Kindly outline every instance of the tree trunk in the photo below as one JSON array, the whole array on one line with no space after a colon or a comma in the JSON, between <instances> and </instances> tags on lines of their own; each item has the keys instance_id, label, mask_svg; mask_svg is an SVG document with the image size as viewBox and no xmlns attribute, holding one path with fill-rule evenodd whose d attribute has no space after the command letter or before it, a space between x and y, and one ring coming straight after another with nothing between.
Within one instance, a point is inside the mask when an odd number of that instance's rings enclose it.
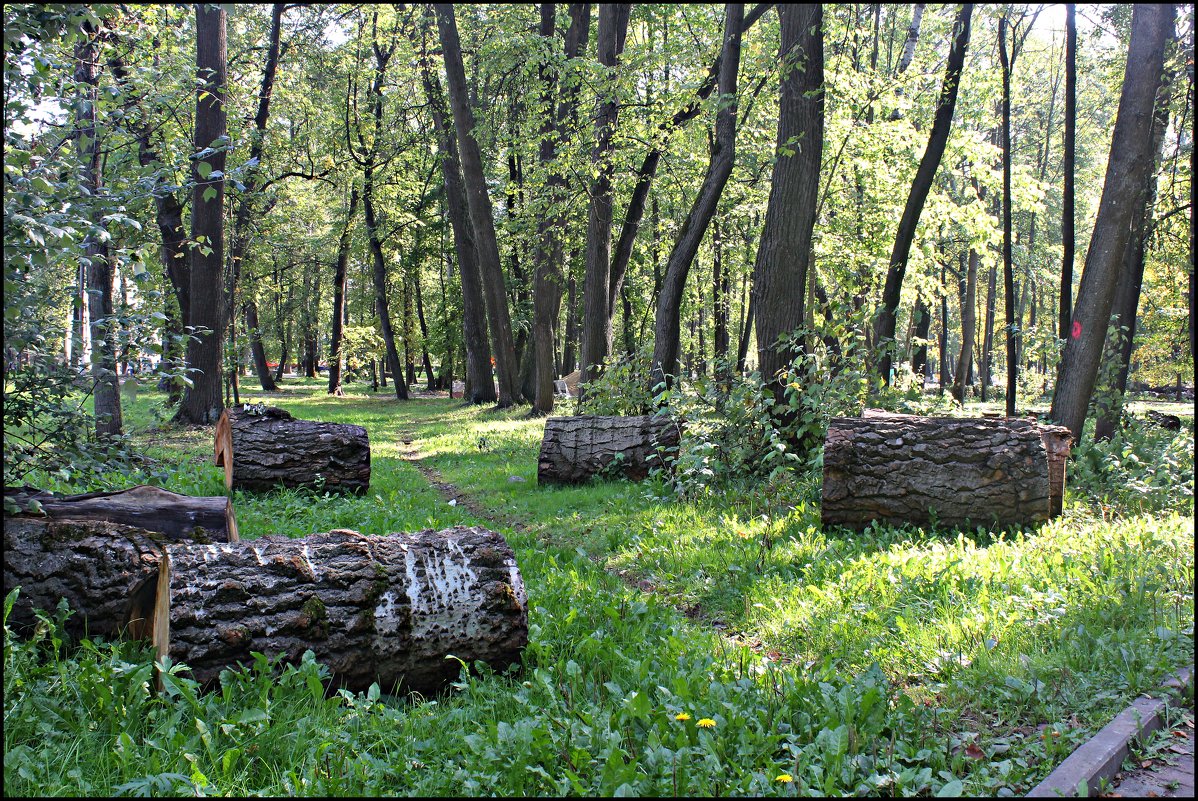
<instances>
[{"instance_id":1,"label":"tree trunk","mask_svg":"<svg viewBox=\"0 0 1198 801\"><path fill-rule=\"evenodd\" d=\"M952 31L952 44L948 57L945 75L927 147L921 159L906 202L890 259L881 305L875 324L875 341L877 352L877 371L885 383L889 386L897 309L910 250L923 206L930 191L934 177L947 143L971 29L972 4L963 4Z\"/></svg>"},{"instance_id":2,"label":"tree trunk","mask_svg":"<svg viewBox=\"0 0 1198 801\"><path fill-rule=\"evenodd\" d=\"M676 423L664 416L576 416L549 418L546 422L538 463L538 483L573 484L584 482L598 475L612 475L634 480L644 480L652 468L665 466L679 442L680 431Z\"/></svg>"},{"instance_id":3,"label":"tree trunk","mask_svg":"<svg viewBox=\"0 0 1198 801\"><path fill-rule=\"evenodd\" d=\"M372 275L375 298L375 309L378 317L386 354L386 366L392 377L397 399L408 400L408 393L402 365L397 350L394 332L389 314L386 269L382 247L379 237L373 199L373 170L368 166L364 175L363 201L365 216L365 222L372 258L373 270Z\"/></svg>"},{"instance_id":4,"label":"tree trunk","mask_svg":"<svg viewBox=\"0 0 1198 801\"><path fill-rule=\"evenodd\" d=\"M722 253L721 228L718 218L714 222L712 232L713 265L712 278L713 322L713 350L718 372L722 370L728 358L729 344L729 325L730 283L728 267Z\"/></svg>"},{"instance_id":5,"label":"tree trunk","mask_svg":"<svg viewBox=\"0 0 1198 801\"><path fill-rule=\"evenodd\" d=\"M1112 438L1121 418L1132 354L1134 349L1138 307L1144 275L1148 224L1155 198L1155 181L1150 177L1140 193L1138 206L1133 210L1132 229L1124 253L1122 266L1114 299L1111 323L1117 335L1113 339L1108 335L1101 373L1102 397L1096 405L1095 440L1108 440ZM1150 173L1154 174L1162 153L1165 132L1169 125L1169 94L1173 75L1168 70L1159 87L1152 134L1153 164Z\"/></svg>"},{"instance_id":6,"label":"tree trunk","mask_svg":"<svg viewBox=\"0 0 1198 801\"><path fill-rule=\"evenodd\" d=\"M688 273L711 220L716 211L720 197L733 168L737 106L737 81L740 59L743 4L729 3L726 8L719 87L720 104L716 114L715 133L708 169L667 262L666 272L659 292L649 390L654 395L662 385L669 389L677 373L680 332L680 310Z\"/></svg>"},{"instance_id":7,"label":"tree trunk","mask_svg":"<svg viewBox=\"0 0 1198 801\"><path fill-rule=\"evenodd\" d=\"M780 58L787 67L780 88L780 105L776 144L776 154L766 215L753 271L749 316L742 339L742 352L747 346L747 334L754 312L759 371L774 397L774 412L780 417L785 415L785 385L779 378L802 349L802 342L780 343L779 338L800 326L805 318L806 291L823 145L824 90L823 19L821 4L779 5L781 24Z\"/></svg>"},{"instance_id":8,"label":"tree trunk","mask_svg":"<svg viewBox=\"0 0 1198 801\"><path fill-rule=\"evenodd\" d=\"M927 344L930 329L931 317L931 312L921 296L917 298L913 313L915 318L913 334L914 342L911 364L913 373L919 378L922 386L928 377Z\"/></svg>"},{"instance_id":9,"label":"tree trunk","mask_svg":"<svg viewBox=\"0 0 1198 801\"><path fill-rule=\"evenodd\" d=\"M123 428L116 354L118 324L114 314L114 274L107 243L90 232L83 244L86 274L87 299L92 347L90 357L93 388L95 434L100 439L121 435ZM84 96L79 99L76 115L77 141L80 160L83 164L81 182L85 190L88 215L93 226L102 229L105 212L103 205L102 154L100 133L97 129L98 73L98 34L91 23L84 23L81 40L75 46L76 68L75 76Z\"/></svg>"},{"instance_id":10,"label":"tree trunk","mask_svg":"<svg viewBox=\"0 0 1198 801\"><path fill-rule=\"evenodd\" d=\"M358 193L356 187L352 187L345 225L339 239L334 278L333 307L329 353L329 376L328 393L339 397L344 395L341 381L343 360L342 349L343 330L346 310L347 269L350 251L352 225L358 201Z\"/></svg>"},{"instance_id":11,"label":"tree trunk","mask_svg":"<svg viewBox=\"0 0 1198 801\"><path fill-rule=\"evenodd\" d=\"M993 350L993 333L996 310L996 295L997 265L991 265L988 282L982 342L981 367L981 383L980 398L983 402L987 400L992 378Z\"/></svg>"},{"instance_id":12,"label":"tree trunk","mask_svg":"<svg viewBox=\"0 0 1198 801\"><path fill-rule=\"evenodd\" d=\"M1061 359L1050 415L1052 419L1068 427L1076 439L1080 438L1098 370L1115 290L1136 207L1153 173L1152 111L1163 68L1165 45L1172 27L1173 7L1166 5L1138 5L1133 7L1131 40L1128 53L1126 73L1112 140L1106 177L1090 246L1087 254L1067 342Z\"/></svg>"},{"instance_id":13,"label":"tree trunk","mask_svg":"<svg viewBox=\"0 0 1198 801\"><path fill-rule=\"evenodd\" d=\"M498 380L498 405L503 408L523 401L519 386L519 366L516 362L510 315L496 239L491 201L488 195L479 147L473 132L475 124L474 117L469 105L460 43L452 4L436 4L435 8L445 64L449 98L457 133L468 205L474 230L476 249L485 294Z\"/></svg>"},{"instance_id":14,"label":"tree trunk","mask_svg":"<svg viewBox=\"0 0 1198 801\"><path fill-rule=\"evenodd\" d=\"M592 168L596 177L590 189L586 240L581 341L581 382L584 387L598 378L610 348L611 327L608 303L610 288L610 256L612 215L613 135L618 119L619 108L614 89L614 75L617 61L623 49L632 4L600 3L597 36L597 56L607 75L598 106L594 125L595 143L592 153Z\"/></svg>"},{"instance_id":15,"label":"tree trunk","mask_svg":"<svg viewBox=\"0 0 1198 801\"><path fill-rule=\"evenodd\" d=\"M342 529L295 539L274 535L243 543L202 547L179 545L168 547L169 576L157 590L169 599L169 626L153 627L164 635L154 639L156 650L188 665L198 683L212 687L223 669L254 662L253 651L297 665L306 649L331 670L333 685L358 692L377 682L384 692L412 691L431 695L458 678L462 662L484 661L498 672L519 661L527 639L527 596L515 557L501 535L481 528L457 527L373 537Z\"/></svg>"},{"instance_id":16,"label":"tree trunk","mask_svg":"<svg viewBox=\"0 0 1198 801\"><path fill-rule=\"evenodd\" d=\"M36 519L58 522L106 522L130 526L159 534L169 541L235 542L239 539L232 501L226 496L196 497L177 494L157 487L141 485L127 490L96 492L78 495L61 495L26 487L5 489L5 496L27 509L30 501L38 501L45 516Z\"/></svg>"},{"instance_id":17,"label":"tree trunk","mask_svg":"<svg viewBox=\"0 0 1198 801\"><path fill-rule=\"evenodd\" d=\"M1057 426L1042 426L1033 420L941 418L869 413L863 418L833 418L829 425L824 456L822 525L841 525L862 530L875 520L891 524L970 526L975 524L1028 525L1044 522L1059 512L1069 440L1068 430Z\"/></svg>"},{"instance_id":18,"label":"tree trunk","mask_svg":"<svg viewBox=\"0 0 1198 801\"><path fill-rule=\"evenodd\" d=\"M202 159L193 159L192 170L195 185L192 203L192 238L202 243L191 252L190 325L208 330L190 341L187 350L189 367L195 369L192 385L186 388L176 416L178 422L205 425L215 423L223 411L222 392L223 275L224 231L223 225L225 149L219 148ZM194 144L196 153L205 150L226 134L225 86L226 82L226 15L224 9L199 3L196 7L197 21L197 101ZM207 165L211 171L201 175L200 165Z\"/></svg>"},{"instance_id":19,"label":"tree trunk","mask_svg":"<svg viewBox=\"0 0 1198 801\"><path fill-rule=\"evenodd\" d=\"M253 364L261 386L264 392L275 392L279 390L269 370L262 340L256 302L252 298L246 300L244 304L245 318L247 329L250 339L250 344Z\"/></svg>"},{"instance_id":20,"label":"tree trunk","mask_svg":"<svg viewBox=\"0 0 1198 801\"><path fill-rule=\"evenodd\" d=\"M462 182L456 141L443 112L441 90L429 69L426 53L421 49L422 78L438 139L448 215L452 230L462 290L463 320L463 334L466 353L466 400L472 404L492 403L498 399L491 373L491 348L487 330L487 313L467 197Z\"/></svg>"},{"instance_id":21,"label":"tree trunk","mask_svg":"<svg viewBox=\"0 0 1198 801\"><path fill-rule=\"evenodd\" d=\"M423 298L420 283L420 273L418 265L413 272L413 290L416 314L421 336L421 352L422 366L426 375L427 389L430 393L436 389L436 381L428 349L429 334L424 309Z\"/></svg>"},{"instance_id":22,"label":"tree trunk","mask_svg":"<svg viewBox=\"0 0 1198 801\"><path fill-rule=\"evenodd\" d=\"M370 485L370 446L366 429L356 425L329 423L296 419L283 409L259 406L225 410L216 427L214 447L214 464L224 467L226 488L268 491L280 486L299 487L364 494Z\"/></svg>"},{"instance_id":23,"label":"tree trunk","mask_svg":"<svg viewBox=\"0 0 1198 801\"><path fill-rule=\"evenodd\" d=\"M1069 340L1072 311L1072 290L1075 253L1075 208L1076 54L1075 4L1069 3L1066 7L1066 47L1065 64L1066 78L1063 156L1062 241L1063 254L1060 287L1058 324L1060 340Z\"/></svg>"}]
</instances>

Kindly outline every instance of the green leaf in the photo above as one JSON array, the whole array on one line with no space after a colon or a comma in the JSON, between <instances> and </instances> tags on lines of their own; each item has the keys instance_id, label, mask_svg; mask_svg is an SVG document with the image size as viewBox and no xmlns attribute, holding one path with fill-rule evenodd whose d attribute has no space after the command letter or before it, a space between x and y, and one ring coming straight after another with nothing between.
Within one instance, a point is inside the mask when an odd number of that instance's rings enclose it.
<instances>
[{"instance_id":1,"label":"green leaf","mask_svg":"<svg viewBox=\"0 0 1198 801\"><path fill-rule=\"evenodd\" d=\"M210 163L201 161L196 166L196 171L202 179L207 180L213 172L213 168Z\"/></svg>"},{"instance_id":2,"label":"green leaf","mask_svg":"<svg viewBox=\"0 0 1198 801\"><path fill-rule=\"evenodd\" d=\"M936 797L962 797L964 784L961 780L953 780L942 786L936 794Z\"/></svg>"}]
</instances>

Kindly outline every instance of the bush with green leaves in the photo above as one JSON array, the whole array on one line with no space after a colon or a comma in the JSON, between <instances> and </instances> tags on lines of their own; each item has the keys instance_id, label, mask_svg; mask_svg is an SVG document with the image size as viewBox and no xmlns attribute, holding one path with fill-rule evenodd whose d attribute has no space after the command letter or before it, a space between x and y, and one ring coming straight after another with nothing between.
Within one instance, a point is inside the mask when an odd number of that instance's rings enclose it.
<instances>
[{"instance_id":1,"label":"bush with green leaves","mask_svg":"<svg viewBox=\"0 0 1198 801\"><path fill-rule=\"evenodd\" d=\"M1109 441L1095 441L1093 419L1088 423L1080 443L1073 445L1068 472L1068 482L1072 493L1082 493L1093 502L1122 514L1133 514L1179 508L1193 510L1194 490L1194 418L1184 419L1180 431L1168 431L1150 420L1125 412L1120 426Z\"/></svg>"}]
</instances>

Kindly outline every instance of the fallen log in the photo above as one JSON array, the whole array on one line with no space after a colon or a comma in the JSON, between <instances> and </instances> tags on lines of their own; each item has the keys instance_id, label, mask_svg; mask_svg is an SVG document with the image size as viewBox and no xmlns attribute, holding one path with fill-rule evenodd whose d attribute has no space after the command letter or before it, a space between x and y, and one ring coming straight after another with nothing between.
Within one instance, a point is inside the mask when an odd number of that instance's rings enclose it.
<instances>
[{"instance_id":1,"label":"fallen log","mask_svg":"<svg viewBox=\"0 0 1198 801\"><path fill-rule=\"evenodd\" d=\"M182 495L149 485L140 485L127 490L99 492L76 495L60 495L29 487L5 487L5 499L16 502L23 510L38 509L24 514L40 515L55 520L108 521L159 533L170 541L236 542L239 538L232 502L227 496L197 497Z\"/></svg>"},{"instance_id":2,"label":"fallen log","mask_svg":"<svg viewBox=\"0 0 1198 801\"><path fill-rule=\"evenodd\" d=\"M16 587L21 588L7 622L18 633L28 633L37 623L33 610L38 607L52 613L64 597L73 613L63 627L73 638L101 636L112 638L122 635L138 638L149 637L154 619L164 619L153 610L168 537L162 534L106 520L54 519L24 515L4 517L4 550L3 591L6 597Z\"/></svg>"},{"instance_id":3,"label":"fallen log","mask_svg":"<svg viewBox=\"0 0 1198 801\"><path fill-rule=\"evenodd\" d=\"M214 455L216 465L224 467L226 488L266 491L279 487L301 487L364 494L370 485L370 451L367 429L356 425L331 423L297 419L283 409L259 405L225 410L216 425Z\"/></svg>"},{"instance_id":4,"label":"fallen log","mask_svg":"<svg viewBox=\"0 0 1198 801\"><path fill-rule=\"evenodd\" d=\"M862 530L873 521L954 526L978 524L1027 525L1041 523L1060 513L1070 438L1068 430L1026 419L988 419L938 418L871 412L860 418L833 418L830 422L824 452L823 498L821 516L824 525L839 525Z\"/></svg>"},{"instance_id":5,"label":"fallen log","mask_svg":"<svg viewBox=\"0 0 1198 801\"><path fill-rule=\"evenodd\" d=\"M251 651L297 664L307 649L332 670L334 684L361 691L376 681L388 693L397 687L426 694L443 688L459 675L460 663L481 660L498 670L517 662L527 641L526 593L513 553L500 534L479 528L459 528L382 536L365 536L350 530L336 530L295 540L277 535L236 544L170 545L165 579L158 584L156 609L169 609L169 626L154 626L156 650L190 666L196 680L210 686L225 668L252 661Z\"/></svg>"},{"instance_id":6,"label":"fallen log","mask_svg":"<svg viewBox=\"0 0 1198 801\"><path fill-rule=\"evenodd\" d=\"M547 418L538 461L538 483L572 484L583 482L599 474L615 475L634 480L645 479L651 468L665 465L662 454L678 445L681 431L675 421L659 416L588 416Z\"/></svg>"}]
</instances>

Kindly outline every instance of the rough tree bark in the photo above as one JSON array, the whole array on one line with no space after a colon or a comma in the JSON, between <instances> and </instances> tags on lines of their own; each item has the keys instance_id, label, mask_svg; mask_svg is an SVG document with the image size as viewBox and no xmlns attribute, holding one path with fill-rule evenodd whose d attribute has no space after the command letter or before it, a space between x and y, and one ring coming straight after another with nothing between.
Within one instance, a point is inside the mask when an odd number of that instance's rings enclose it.
<instances>
[{"instance_id":1,"label":"rough tree bark","mask_svg":"<svg viewBox=\"0 0 1198 801\"><path fill-rule=\"evenodd\" d=\"M226 409L216 427L214 447L214 464L224 467L226 488L268 491L279 487L305 487L362 494L368 489L370 478L370 447L366 429L358 425L329 423L296 419L282 409L258 406L248 409Z\"/></svg>"},{"instance_id":2,"label":"rough tree bark","mask_svg":"<svg viewBox=\"0 0 1198 801\"><path fill-rule=\"evenodd\" d=\"M1040 425L1035 420L939 418L871 413L862 418L833 418L829 425L824 458L822 523L862 529L872 522L957 526L974 524L1027 525L1043 522L1059 512L1070 433L1062 427Z\"/></svg>"},{"instance_id":3,"label":"rough tree bark","mask_svg":"<svg viewBox=\"0 0 1198 801\"><path fill-rule=\"evenodd\" d=\"M824 74L822 8L820 4L780 5L781 35L780 53L783 64L775 159L765 220L753 270L751 300L741 351L747 346L749 326L755 324L759 371L774 397L774 410L783 413L785 387L778 378L798 354L801 343L779 344L779 337L802 325L805 315L805 299L823 148Z\"/></svg>"},{"instance_id":4,"label":"rough tree bark","mask_svg":"<svg viewBox=\"0 0 1198 801\"><path fill-rule=\"evenodd\" d=\"M61 495L26 487L5 489L5 496L28 510L30 501L37 501L41 510L36 518L49 521L108 522L131 526L160 534L172 541L208 541L235 542L239 539L232 501L227 496L199 497L181 495L156 487L141 485L127 490L98 492L76 495Z\"/></svg>"},{"instance_id":5,"label":"rough tree bark","mask_svg":"<svg viewBox=\"0 0 1198 801\"><path fill-rule=\"evenodd\" d=\"M492 344L498 380L498 406L505 407L523 402L519 384L519 366L516 360L509 309L495 233L492 205L488 194L479 146L474 134L475 120L469 104L460 42L452 4L434 4L445 64L448 93L456 130L468 203L492 335Z\"/></svg>"},{"instance_id":6,"label":"rough tree bark","mask_svg":"<svg viewBox=\"0 0 1198 801\"><path fill-rule=\"evenodd\" d=\"M1153 154L1152 128L1153 108L1163 69L1165 48L1174 17L1171 4L1146 4L1133 6L1131 35L1124 83L1114 129L1105 181L1089 249L1086 257L1069 334L1061 359L1049 417L1069 428L1076 439L1080 439L1097 374L1115 290L1137 203L1152 174Z\"/></svg>"},{"instance_id":7,"label":"rough tree bark","mask_svg":"<svg viewBox=\"0 0 1198 801\"><path fill-rule=\"evenodd\" d=\"M1065 102L1063 156L1062 237L1063 256L1060 284L1058 328L1060 339L1067 340L1069 336L1072 311L1072 290L1075 253L1075 238L1076 90L1076 37L1075 4L1070 3L1066 5Z\"/></svg>"},{"instance_id":8,"label":"rough tree bark","mask_svg":"<svg viewBox=\"0 0 1198 801\"><path fill-rule=\"evenodd\" d=\"M192 374L192 384L186 388L175 419L183 423L206 425L216 422L224 408L221 393L222 383L223 277L224 230L223 223L226 120L225 91L227 72L226 43L226 12L215 5L197 4L197 99L194 146L197 153L207 151L203 158L193 158L192 236L200 243L191 253L190 300L190 325L208 330L188 342L187 365L198 372ZM201 174L199 168L203 163L212 169L208 174Z\"/></svg>"},{"instance_id":9,"label":"rough tree bark","mask_svg":"<svg viewBox=\"0 0 1198 801\"><path fill-rule=\"evenodd\" d=\"M725 8L725 20L720 73L718 84L719 102L708 169L667 261L666 271L658 297L653 353L650 372L649 389L652 394L659 385L671 386L677 373L680 333L680 314L687 276L732 170L734 161L737 106L737 81L740 59L743 3L728 3Z\"/></svg>"},{"instance_id":10,"label":"rough tree bark","mask_svg":"<svg viewBox=\"0 0 1198 801\"><path fill-rule=\"evenodd\" d=\"M169 627L155 627L165 635L154 638L156 650L188 665L197 681L211 686L224 668L253 661L251 651L296 664L308 648L331 670L334 685L361 692L377 681L384 692L413 691L429 695L457 679L462 662L484 661L497 671L518 663L527 640L527 596L514 554L501 535L481 528L458 528L374 537L340 529L296 539L276 535L233 545L169 546L169 577L157 591L169 599Z\"/></svg>"},{"instance_id":11,"label":"rough tree bark","mask_svg":"<svg viewBox=\"0 0 1198 801\"><path fill-rule=\"evenodd\" d=\"M352 224L358 202L358 192L356 187L352 187L345 225L339 239L333 283L333 307L329 353L329 376L328 393L340 397L344 394L341 382L343 358L342 345L346 306L347 272L351 241Z\"/></svg>"},{"instance_id":12,"label":"rough tree bark","mask_svg":"<svg viewBox=\"0 0 1198 801\"><path fill-rule=\"evenodd\" d=\"M921 159L906 202L891 255L881 305L875 321L875 341L877 353L877 372L889 386L897 308L910 250L923 206L930 191L934 177L947 143L971 29L972 4L967 3L962 6L952 30L952 43L948 57L945 76L937 105L928 145Z\"/></svg>"},{"instance_id":13,"label":"rough tree bark","mask_svg":"<svg viewBox=\"0 0 1198 801\"><path fill-rule=\"evenodd\" d=\"M575 416L549 418L546 423L538 461L538 483L571 484L584 482L600 474L613 474L634 480L644 479L653 467L665 465L660 453L678 446L681 432L675 422L663 416Z\"/></svg>"},{"instance_id":14,"label":"rough tree bark","mask_svg":"<svg viewBox=\"0 0 1198 801\"><path fill-rule=\"evenodd\" d=\"M613 135L618 119L619 105L615 92L615 73L617 61L623 49L629 21L631 4L621 3L600 3L597 36L597 56L607 75L599 100L594 124L595 144L592 153L593 170L596 176L589 192L588 220L586 239L584 283L582 296L583 310L581 337L581 381L585 398L585 386L599 376L608 353L610 338L610 315L608 307L611 262L610 257L612 214Z\"/></svg>"}]
</instances>

